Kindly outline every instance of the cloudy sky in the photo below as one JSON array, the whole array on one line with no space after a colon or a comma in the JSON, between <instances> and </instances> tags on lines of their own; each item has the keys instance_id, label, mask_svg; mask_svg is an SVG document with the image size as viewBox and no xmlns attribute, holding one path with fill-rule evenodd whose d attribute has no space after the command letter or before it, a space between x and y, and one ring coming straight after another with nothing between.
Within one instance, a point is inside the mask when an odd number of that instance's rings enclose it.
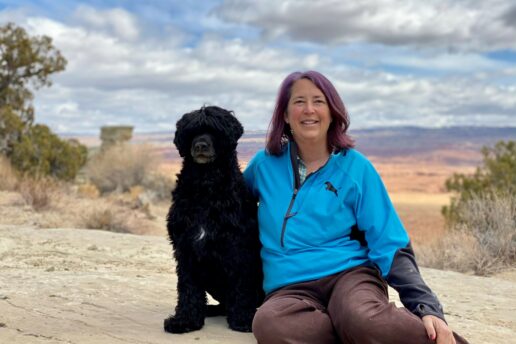
<instances>
[{"instance_id":1,"label":"cloudy sky","mask_svg":"<svg viewBox=\"0 0 516 344\"><path fill-rule=\"evenodd\" d=\"M47 124L59 133L96 132L101 125L133 125L139 132L172 130L179 115L204 105L218 105L233 110L247 130L267 129L279 84L292 71L313 69L324 73L337 87L350 113L352 128L411 125L430 127L464 125L487 126L516 126L516 2L504 0L372 0L352 1L330 0L321 1L305 0L208 0L200 1L166 0L127 1L117 0L58 1L48 0L0 0L0 23L13 22L23 27L32 35L49 35L68 61L67 70L52 77L53 87L36 91L36 121Z\"/></svg>"}]
</instances>

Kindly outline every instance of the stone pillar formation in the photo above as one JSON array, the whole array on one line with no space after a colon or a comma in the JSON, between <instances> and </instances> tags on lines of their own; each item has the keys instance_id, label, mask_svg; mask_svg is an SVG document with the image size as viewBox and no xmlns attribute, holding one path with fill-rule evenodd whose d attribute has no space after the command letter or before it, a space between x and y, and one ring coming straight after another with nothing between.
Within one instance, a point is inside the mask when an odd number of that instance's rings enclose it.
<instances>
[{"instance_id":1,"label":"stone pillar formation","mask_svg":"<svg viewBox=\"0 0 516 344\"><path fill-rule=\"evenodd\" d=\"M100 137L102 142L101 145L101 151L104 151L115 145L122 144L132 139L133 127L131 126L101 126L101 132Z\"/></svg>"}]
</instances>

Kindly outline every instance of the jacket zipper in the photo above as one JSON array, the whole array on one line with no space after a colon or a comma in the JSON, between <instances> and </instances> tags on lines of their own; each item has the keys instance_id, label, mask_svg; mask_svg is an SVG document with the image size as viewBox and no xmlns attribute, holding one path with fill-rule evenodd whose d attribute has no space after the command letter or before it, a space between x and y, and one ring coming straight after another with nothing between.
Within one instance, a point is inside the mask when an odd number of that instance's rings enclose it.
<instances>
[{"instance_id":1,"label":"jacket zipper","mask_svg":"<svg viewBox=\"0 0 516 344\"><path fill-rule=\"evenodd\" d=\"M297 212L293 213L291 213L292 208L299 190L305 183L308 179L325 166L326 166L327 162L325 164L315 171L307 175L302 185L298 185L300 181L296 180L295 183L296 187L294 188L293 195L290 202L289 206L283 220L281 235L280 239L281 247L285 247L284 244L284 239L286 228L287 220L297 214ZM296 175L294 179L298 178Z\"/></svg>"},{"instance_id":2,"label":"jacket zipper","mask_svg":"<svg viewBox=\"0 0 516 344\"><path fill-rule=\"evenodd\" d=\"M297 163L297 146L294 141L291 141L290 151L290 155L291 165L293 169L294 179L294 189L292 197L287 211L284 217L281 233L280 242L282 248L284 248L284 239L286 228L287 220L297 214L295 213L291 213L292 208L294 204L298 191L302 186L299 179L299 171ZM328 159L325 164L315 171L306 176L305 181L321 169L328 163L329 159Z\"/></svg>"},{"instance_id":3,"label":"jacket zipper","mask_svg":"<svg viewBox=\"0 0 516 344\"><path fill-rule=\"evenodd\" d=\"M295 188L287 211L285 216L284 217L283 225L282 226L281 237L280 242L281 240L281 247L284 247L284 237L286 228L287 220L295 215L295 213L291 213L291 210L293 206L295 199L297 195L298 190L299 189Z\"/></svg>"},{"instance_id":4,"label":"jacket zipper","mask_svg":"<svg viewBox=\"0 0 516 344\"><path fill-rule=\"evenodd\" d=\"M284 247L284 237L286 229L287 220L297 214L297 212L293 213L291 213L295 200L299 190L302 186L304 183L303 184L298 186L294 188L293 195L286 213L284 217L281 234L281 247ZM306 176L305 181L312 176L315 172L313 172Z\"/></svg>"}]
</instances>

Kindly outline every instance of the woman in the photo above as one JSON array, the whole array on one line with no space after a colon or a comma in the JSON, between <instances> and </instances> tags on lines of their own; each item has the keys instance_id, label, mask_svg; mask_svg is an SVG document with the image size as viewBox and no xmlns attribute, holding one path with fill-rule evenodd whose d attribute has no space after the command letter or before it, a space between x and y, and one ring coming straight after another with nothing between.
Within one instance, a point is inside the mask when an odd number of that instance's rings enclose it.
<instances>
[{"instance_id":1,"label":"woman","mask_svg":"<svg viewBox=\"0 0 516 344\"><path fill-rule=\"evenodd\" d=\"M285 343L411 343L429 343L450 344L467 342L448 328L439 301L421 278L407 234L392 205L380 177L370 162L353 148L353 142L346 134L349 124L349 119L342 100L329 80L317 71L291 73L283 82L279 91L265 151L259 151L249 164L244 173L247 184L259 201L258 215L264 274L264 288L268 298L258 310L253 321L253 332L260 344ZM387 283L396 289L405 308L398 308L388 302Z\"/></svg>"}]
</instances>

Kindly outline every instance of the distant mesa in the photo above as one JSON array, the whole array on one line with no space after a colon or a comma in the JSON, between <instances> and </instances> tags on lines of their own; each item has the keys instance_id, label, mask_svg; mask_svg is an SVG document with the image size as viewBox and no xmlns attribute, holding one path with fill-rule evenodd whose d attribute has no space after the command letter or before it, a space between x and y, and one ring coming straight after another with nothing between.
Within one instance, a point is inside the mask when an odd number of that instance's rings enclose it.
<instances>
[{"instance_id":1,"label":"distant mesa","mask_svg":"<svg viewBox=\"0 0 516 344\"><path fill-rule=\"evenodd\" d=\"M118 144L122 144L132 139L133 131L133 126L102 126L101 131L100 138L102 142L101 145L101 150L104 151L109 148L113 146Z\"/></svg>"}]
</instances>

